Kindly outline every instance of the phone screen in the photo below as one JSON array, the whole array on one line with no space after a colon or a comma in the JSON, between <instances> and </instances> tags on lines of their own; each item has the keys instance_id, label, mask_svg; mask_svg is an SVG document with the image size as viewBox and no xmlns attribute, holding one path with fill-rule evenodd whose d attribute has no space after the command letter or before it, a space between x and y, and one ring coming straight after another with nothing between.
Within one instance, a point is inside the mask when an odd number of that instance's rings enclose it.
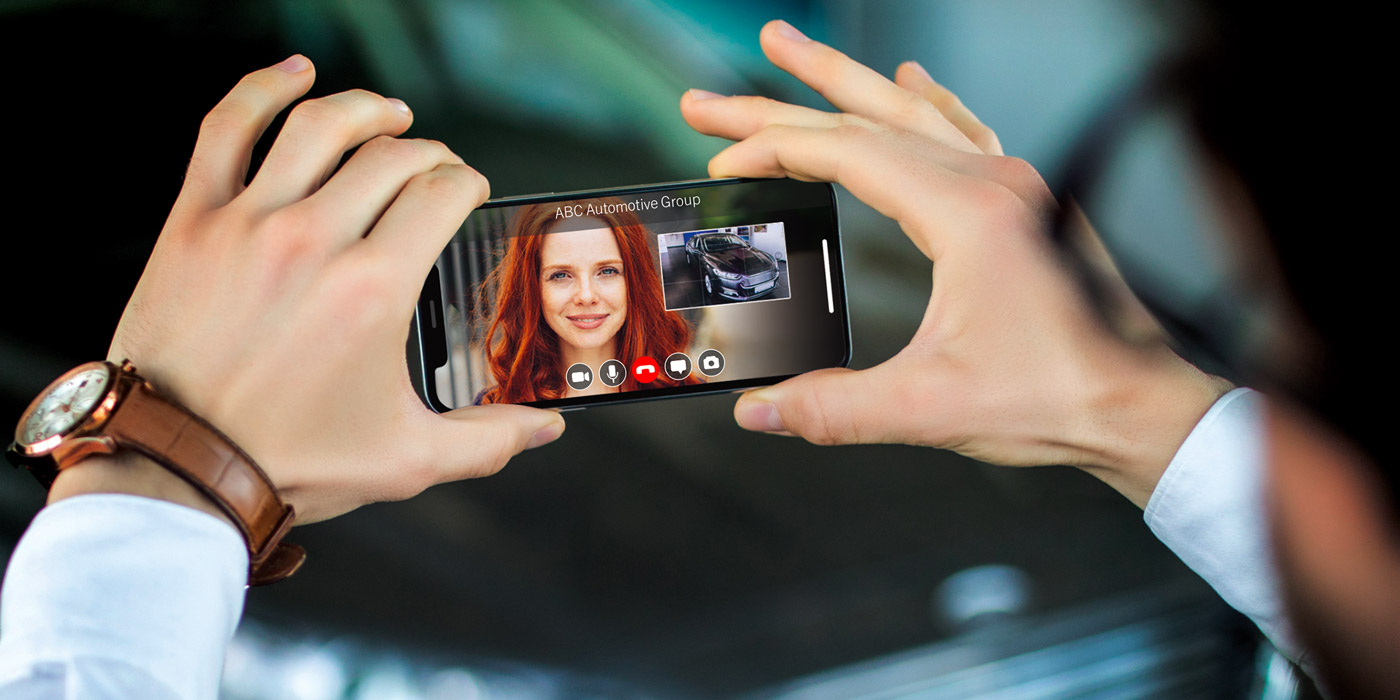
<instances>
[{"instance_id":1,"label":"phone screen","mask_svg":"<svg viewBox=\"0 0 1400 700\"><path fill-rule=\"evenodd\" d=\"M834 191L829 184L782 180L704 181L492 200L473 212L439 258L423 289L408 350L416 387L429 405L439 411L475 404L516 403L547 407L574 407L755 387L818 368L846 365L850 348Z\"/></svg>"}]
</instances>

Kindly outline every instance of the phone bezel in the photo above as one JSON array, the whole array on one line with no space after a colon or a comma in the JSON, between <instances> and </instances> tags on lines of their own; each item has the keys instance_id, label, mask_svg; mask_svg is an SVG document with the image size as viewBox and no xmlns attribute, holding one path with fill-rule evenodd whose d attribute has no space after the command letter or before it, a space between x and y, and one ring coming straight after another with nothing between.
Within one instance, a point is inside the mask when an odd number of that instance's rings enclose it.
<instances>
[{"instance_id":1,"label":"phone bezel","mask_svg":"<svg viewBox=\"0 0 1400 700\"><path fill-rule=\"evenodd\" d=\"M411 381L416 392L433 411L443 413L453 410L439 400L435 386L435 370L446 362L447 342L443 328L441 284L431 284L438 274L436 264L425 282L413 316L407 349ZM598 406L683 397L737 392L773 384L797 375L787 374L708 383L528 402L521 405L562 410L575 410ZM733 184L771 182L776 179L758 178L724 178L679 181L635 186L511 196L486 201L478 208L493 208L578 199L637 194L701 187L719 187ZM832 302L842 326L841 335L844 347L838 367L847 367L853 354L848 306L844 281L844 263L840 232L837 193L831 183L820 183L826 186L831 204L828 252L831 276ZM423 321L430 313L434 316L429 325L433 340L441 338L442 362L430 366L425 350L438 344L425 341Z\"/></svg>"}]
</instances>

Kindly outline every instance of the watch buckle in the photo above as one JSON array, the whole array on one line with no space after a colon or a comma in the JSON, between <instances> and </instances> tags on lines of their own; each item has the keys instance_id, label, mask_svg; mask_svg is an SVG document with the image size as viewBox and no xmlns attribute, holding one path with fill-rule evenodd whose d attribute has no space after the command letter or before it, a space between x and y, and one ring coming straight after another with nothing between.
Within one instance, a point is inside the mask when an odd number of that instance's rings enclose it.
<instances>
[{"instance_id":1,"label":"watch buckle","mask_svg":"<svg viewBox=\"0 0 1400 700\"><path fill-rule=\"evenodd\" d=\"M261 545L260 550L250 561L249 576L249 586L259 586L277 582L294 574L304 562L306 554L304 549L298 545L281 541L295 522L295 509L287 503L277 525Z\"/></svg>"}]
</instances>

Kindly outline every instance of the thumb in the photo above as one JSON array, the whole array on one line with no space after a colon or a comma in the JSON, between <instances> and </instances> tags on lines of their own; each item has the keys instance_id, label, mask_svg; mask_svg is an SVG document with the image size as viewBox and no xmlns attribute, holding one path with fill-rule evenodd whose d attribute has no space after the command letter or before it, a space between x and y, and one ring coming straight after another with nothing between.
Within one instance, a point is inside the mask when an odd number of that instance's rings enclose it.
<instances>
[{"instance_id":1,"label":"thumb","mask_svg":"<svg viewBox=\"0 0 1400 700\"><path fill-rule=\"evenodd\" d=\"M441 425L433 433L435 461L439 466L438 482L485 476L497 472L513 457L524 450L544 445L560 437L565 429L565 422L558 412L508 404L462 407L441 415Z\"/></svg>"},{"instance_id":2,"label":"thumb","mask_svg":"<svg viewBox=\"0 0 1400 700\"><path fill-rule=\"evenodd\" d=\"M907 381L886 363L867 370L827 369L810 372L769 387L745 393L735 406L735 419L744 429L799 436L821 445L905 442L908 438L908 429L915 412L903 396Z\"/></svg>"}]
</instances>

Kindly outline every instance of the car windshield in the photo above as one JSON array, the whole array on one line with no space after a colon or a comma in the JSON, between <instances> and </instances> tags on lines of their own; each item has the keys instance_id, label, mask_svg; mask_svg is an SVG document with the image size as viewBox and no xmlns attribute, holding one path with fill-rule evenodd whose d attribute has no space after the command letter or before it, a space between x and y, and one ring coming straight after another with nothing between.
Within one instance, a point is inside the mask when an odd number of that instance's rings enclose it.
<instances>
[{"instance_id":1,"label":"car windshield","mask_svg":"<svg viewBox=\"0 0 1400 700\"><path fill-rule=\"evenodd\" d=\"M721 251L741 247L746 247L742 240L734 236L722 236L705 241L705 247L706 251L713 252Z\"/></svg>"}]
</instances>

